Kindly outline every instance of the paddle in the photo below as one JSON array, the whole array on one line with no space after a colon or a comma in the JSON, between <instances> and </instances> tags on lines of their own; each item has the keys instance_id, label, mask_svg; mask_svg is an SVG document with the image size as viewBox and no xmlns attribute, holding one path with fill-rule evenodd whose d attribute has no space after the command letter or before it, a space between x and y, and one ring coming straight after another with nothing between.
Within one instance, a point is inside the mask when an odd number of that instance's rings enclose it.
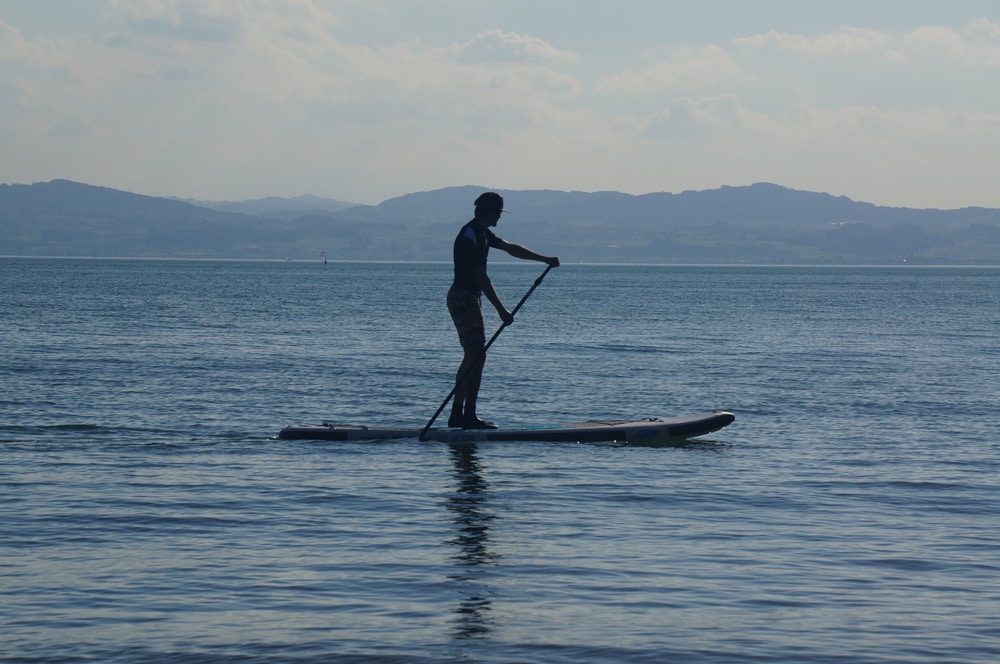
<instances>
[{"instance_id":1,"label":"paddle","mask_svg":"<svg viewBox=\"0 0 1000 664\"><path fill-rule=\"evenodd\" d=\"M425 441L425 436L432 425L452 398L458 388L465 380L484 357L487 351L507 326L506 323L502 323L485 346L482 352L459 379L453 388L423 429L419 437L419 441ZM541 275L537 278L531 287L512 311L512 315L515 315L530 296L541 283L544 278L553 267L552 265L548 265Z\"/></svg>"}]
</instances>

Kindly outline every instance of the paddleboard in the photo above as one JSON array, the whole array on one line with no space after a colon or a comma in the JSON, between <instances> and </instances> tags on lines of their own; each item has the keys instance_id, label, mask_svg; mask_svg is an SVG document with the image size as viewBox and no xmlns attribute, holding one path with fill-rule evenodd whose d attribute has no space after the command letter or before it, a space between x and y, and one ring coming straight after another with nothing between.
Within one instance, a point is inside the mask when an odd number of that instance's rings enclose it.
<instances>
[{"instance_id":1,"label":"paddleboard","mask_svg":"<svg viewBox=\"0 0 1000 664\"><path fill-rule=\"evenodd\" d=\"M692 416L668 418L651 418L640 420L591 421L558 425L472 430L442 427L429 429L424 439L451 443L504 441L603 442L608 441L652 443L686 439L714 432L732 423L736 418L731 412L713 411ZM423 427L402 428L325 424L308 426L287 426L279 432L279 439L292 439L340 441L364 441L419 438Z\"/></svg>"}]
</instances>

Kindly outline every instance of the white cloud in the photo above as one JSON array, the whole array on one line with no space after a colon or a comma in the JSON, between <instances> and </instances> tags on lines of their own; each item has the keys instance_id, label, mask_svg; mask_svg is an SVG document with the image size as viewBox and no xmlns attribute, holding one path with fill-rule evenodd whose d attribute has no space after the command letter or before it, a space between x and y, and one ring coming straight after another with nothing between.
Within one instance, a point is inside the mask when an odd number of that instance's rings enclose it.
<instances>
[{"instance_id":1,"label":"white cloud","mask_svg":"<svg viewBox=\"0 0 1000 664\"><path fill-rule=\"evenodd\" d=\"M225 2L221 0L147 0L143 2L135 2L131 0L112 0L106 11L106 19L113 31L112 41L142 37L137 43L151 39L158 39L173 43L196 42L227 42L238 41L242 34L241 4Z\"/></svg>"},{"instance_id":2,"label":"white cloud","mask_svg":"<svg viewBox=\"0 0 1000 664\"><path fill-rule=\"evenodd\" d=\"M723 81L745 80L751 78L725 50L717 46L711 45L696 49L682 49L675 53L669 61L659 62L638 73L627 72L601 77L596 86L596 92L600 94L622 94L639 95L664 89L677 90L688 90L707 87Z\"/></svg>"},{"instance_id":3,"label":"white cloud","mask_svg":"<svg viewBox=\"0 0 1000 664\"><path fill-rule=\"evenodd\" d=\"M651 115L644 121L645 135L651 139L672 144L705 141L732 141L743 135L777 134L780 130L779 124L766 115L747 108L736 95L727 94L696 99L686 97L677 99L668 107Z\"/></svg>"},{"instance_id":4,"label":"white cloud","mask_svg":"<svg viewBox=\"0 0 1000 664\"><path fill-rule=\"evenodd\" d=\"M987 18L980 18L971 22L966 26L966 30L969 35L975 37L981 37L992 42L997 45L1000 45L1000 24L994 22Z\"/></svg>"},{"instance_id":5,"label":"white cloud","mask_svg":"<svg viewBox=\"0 0 1000 664\"><path fill-rule=\"evenodd\" d=\"M916 54L926 54L931 56L945 58L967 67L984 67L991 68L1000 67L1000 24L993 23L988 19L982 18L969 23L962 31L946 26L931 26L919 28L902 36L902 44L910 51Z\"/></svg>"},{"instance_id":6,"label":"white cloud","mask_svg":"<svg viewBox=\"0 0 1000 664\"><path fill-rule=\"evenodd\" d=\"M734 48L760 50L771 49L825 58L877 56L891 62L907 62L910 58L923 54L947 58L967 66L1000 67L1000 25L986 18L979 18L969 23L962 29L939 25L924 26L904 33L893 33L853 27L844 28L838 32L814 36L774 31L732 39L731 43Z\"/></svg>"},{"instance_id":7,"label":"white cloud","mask_svg":"<svg viewBox=\"0 0 1000 664\"><path fill-rule=\"evenodd\" d=\"M889 34L869 29L847 27L839 32L812 37L796 34L775 31L732 39L731 43L734 47L759 49L772 48L779 50L825 57L834 56L853 56L880 55L888 59L898 59L898 54L891 49L892 38Z\"/></svg>"},{"instance_id":8,"label":"white cloud","mask_svg":"<svg viewBox=\"0 0 1000 664\"><path fill-rule=\"evenodd\" d=\"M14 60L23 56L23 52L25 48L25 42L20 32L12 26L0 21L0 58L7 60Z\"/></svg>"},{"instance_id":9,"label":"white cloud","mask_svg":"<svg viewBox=\"0 0 1000 664\"><path fill-rule=\"evenodd\" d=\"M496 29L479 33L476 37L462 44L453 45L450 50L455 54L455 59L466 64L492 64L506 62L515 62L556 65L577 63L578 56L570 52L561 50L538 38L522 34L510 33Z\"/></svg>"},{"instance_id":10,"label":"white cloud","mask_svg":"<svg viewBox=\"0 0 1000 664\"><path fill-rule=\"evenodd\" d=\"M14 27L0 21L0 64L6 63L13 77L27 78L26 73L36 74L40 72L70 72L77 62L72 53L66 53L66 45L44 38L29 39Z\"/></svg>"}]
</instances>

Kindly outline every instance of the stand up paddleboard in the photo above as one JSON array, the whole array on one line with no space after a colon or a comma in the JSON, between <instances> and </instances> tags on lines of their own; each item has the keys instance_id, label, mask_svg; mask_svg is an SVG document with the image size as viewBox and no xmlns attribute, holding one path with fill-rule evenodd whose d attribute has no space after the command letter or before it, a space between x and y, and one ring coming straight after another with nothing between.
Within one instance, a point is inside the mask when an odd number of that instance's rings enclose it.
<instances>
[{"instance_id":1,"label":"stand up paddleboard","mask_svg":"<svg viewBox=\"0 0 1000 664\"><path fill-rule=\"evenodd\" d=\"M712 433L732 423L736 418L731 412L713 411L694 416L670 418L653 418L631 421L591 421L571 424L509 428L467 430L455 428L432 428L427 430L424 439L451 443L504 441L601 442L634 442L649 443L677 441ZM362 441L419 438L423 431L421 427L407 428L373 427L368 426L323 424L316 426L288 426L280 431L279 438L338 441Z\"/></svg>"}]
</instances>

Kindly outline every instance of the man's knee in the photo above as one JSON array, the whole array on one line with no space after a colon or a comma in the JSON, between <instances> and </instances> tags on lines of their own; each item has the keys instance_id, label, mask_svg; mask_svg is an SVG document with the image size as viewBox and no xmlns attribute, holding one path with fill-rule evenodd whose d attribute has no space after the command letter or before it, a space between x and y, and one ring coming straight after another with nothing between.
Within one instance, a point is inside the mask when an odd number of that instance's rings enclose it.
<instances>
[{"instance_id":1,"label":"man's knee","mask_svg":"<svg viewBox=\"0 0 1000 664\"><path fill-rule=\"evenodd\" d=\"M469 364L478 360L481 361L485 359L486 350L485 347L485 343L482 344L472 345L464 347L464 361Z\"/></svg>"}]
</instances>

